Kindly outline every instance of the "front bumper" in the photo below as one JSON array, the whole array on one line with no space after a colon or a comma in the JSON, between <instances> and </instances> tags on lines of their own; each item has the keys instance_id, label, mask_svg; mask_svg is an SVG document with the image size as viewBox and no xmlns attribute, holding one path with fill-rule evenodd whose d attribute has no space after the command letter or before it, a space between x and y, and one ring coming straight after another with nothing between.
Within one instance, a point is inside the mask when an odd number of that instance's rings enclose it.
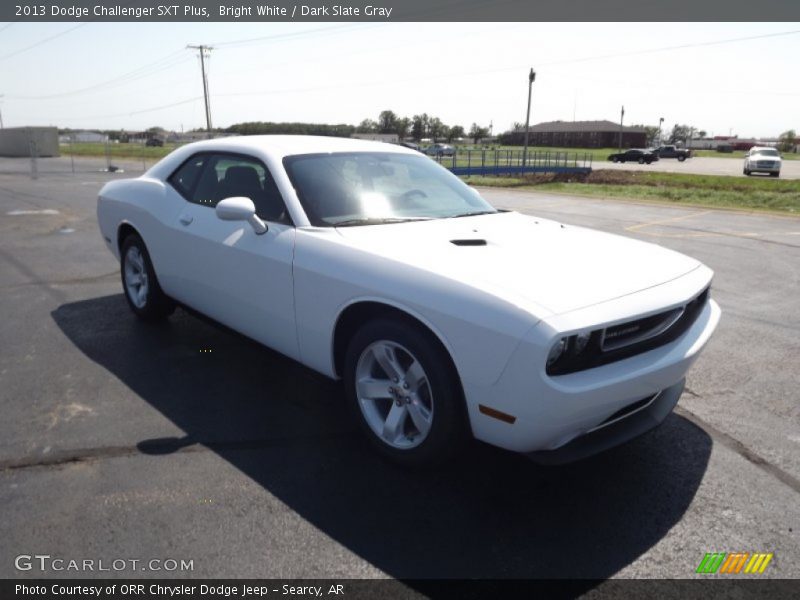
<instances>
[{"instance_id":1,"label":"front bumper","mask_svg":"<svg viewBox=\"0 0 800 600\"><path fill-rule=\"evenodd\" d=\"M760 164L756 162L752 162L747 165L746 169L753 173L780 173L781 167L782 166L780 163L766 164Z\"/></svg>"},{"instance_id":2,"label":"front bumper","mask_svg":"<svg viewBox=\"0 0 800 600\"><path fill-rule=\"evenodd\" d=\"M660 392L643 408L610 422L606 425L601 424L592 430L555 450L534 451L526 454L532 461L545 465L558 465L573 462L599 453L629 441L660 425L673 410L684 390L685 378L680 382Z\"/></svg>"},{"instance_id":3,"label":"front bumper","mask_svg":"<svg viewBox=\"0 0 800 600\"><path fill-rule=\"evenodd\" d=\"M627 407L660 393L659 399L644 412L651 416L668 405L667 414L677 401L686 375L715 330L722 312L712 298L708 300L690 327L674 341L634 356L583 371L552 377L545 373L544 360L553 340L545 330L567 333L585 327L591 323L608 323L637 312L645 305L649 310L686 302L710 283L711 272L704 268L669 283L633 296L549 319L529 332L512 355L500 377L493 384L483 385L463 381L473 435L478 439L515 452L526 453L556 450L589 433L599 433L599 426ZM631 436L605 434L599 437L606 439L605 448L646 431L631 421ZM632 414L621 421L615 431L621 430L623 422L636 416ZM647 421L642 414L637 420Z\"/></svg>"}]
</instances>

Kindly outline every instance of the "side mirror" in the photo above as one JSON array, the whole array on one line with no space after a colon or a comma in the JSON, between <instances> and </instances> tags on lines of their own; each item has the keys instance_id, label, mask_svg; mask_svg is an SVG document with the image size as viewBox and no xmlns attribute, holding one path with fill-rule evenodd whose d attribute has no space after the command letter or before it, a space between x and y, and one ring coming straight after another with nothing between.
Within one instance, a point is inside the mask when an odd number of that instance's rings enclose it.
<instances>
[{"instance_id":1,"label":"side mirror","mask_svg":"<svg viewBox=\"0 0 800 600\"><path fill-rule=\"evenodd\" d=\"M217 216L220 220L231 221L247 221L252 227L256 234L262 234L268 232L268 227L255 213L255 206L252 200L246 197L232 197L221 200L217 204L215 210Z\"/></svg>"}]
</instances>

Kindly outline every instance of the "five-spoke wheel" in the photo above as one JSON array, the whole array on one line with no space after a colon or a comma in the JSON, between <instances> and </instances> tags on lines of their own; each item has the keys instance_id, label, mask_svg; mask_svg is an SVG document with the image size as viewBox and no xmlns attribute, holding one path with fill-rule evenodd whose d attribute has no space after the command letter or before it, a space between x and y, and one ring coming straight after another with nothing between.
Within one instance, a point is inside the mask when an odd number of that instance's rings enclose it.
<instances>
[{"instance_id":1,"label":"five-spoke wheel","mask_svg":"<svg viewBox=\"0 0 800 600\"><path fill-rule=\"evenodd\" d=\"M356 366L356 389L359 406L363 416L373 433L393 448L404 449L419 445L430 432L434 411L434 397L426 374L420 363L408 349L390 340L377 340L362 351Z\"/></svg>"},{"instance_id":2,"label":"five-spoke wheel","mask_svg":"<svg viewBox=\"0 0 800 600\"><path fill-rule=\"evenodd\" d=\"M156 320L164 318L173 312L175 307L174 302L164 294L159 285L147 248L139 235L131 233L123 240L121 248L121 278L125 296L132 311L141 318L147 320Z\"/></svg>"},{"instance_id":3,"label":"five-spoke wheel","mask_svg":"<svg viewBox=\"0 0 800 600\"><path fill-rule=\"evenodd\" d=\"M367 322L351 339L345 358L344 375L346 394L363 431L375 446L385 455L401 464L432 465L444 461L459 449L467 436L468 427L460 384L454 367L443 347L429 331L408 320L382 318Z\"/></svg>"}]
</instances>

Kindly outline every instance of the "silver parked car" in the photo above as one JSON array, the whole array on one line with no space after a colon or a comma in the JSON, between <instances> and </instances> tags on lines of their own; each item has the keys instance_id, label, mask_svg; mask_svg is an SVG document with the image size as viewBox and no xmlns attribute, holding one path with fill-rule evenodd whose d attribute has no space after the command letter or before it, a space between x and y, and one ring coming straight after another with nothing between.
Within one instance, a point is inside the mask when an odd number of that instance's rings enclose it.
<instances>
[{"instance_id":1,"label":"silver parked car","mask_svg":"<svg viewBox=\"0 0 800 600\"><path fill-rule=\"evenodd\" d=\"M456 153L454 147L447 144L439 143L435 143L427 148L425 151L426 154L430 156L452 156Z\"/></svg>"},{"instance_id":2,"label":"silver parked car","mask_svg":"<svg viewBox=\"0 0 800 600\"><path fill-rule=\"evenodd\" d=\"M744 162L743 173L748 176L754 173L767 173L771 176L775 177L779 177L782 161L780 154L775 148L765 147L753 147L746 156Z\"/></svg>"}]
</instances>

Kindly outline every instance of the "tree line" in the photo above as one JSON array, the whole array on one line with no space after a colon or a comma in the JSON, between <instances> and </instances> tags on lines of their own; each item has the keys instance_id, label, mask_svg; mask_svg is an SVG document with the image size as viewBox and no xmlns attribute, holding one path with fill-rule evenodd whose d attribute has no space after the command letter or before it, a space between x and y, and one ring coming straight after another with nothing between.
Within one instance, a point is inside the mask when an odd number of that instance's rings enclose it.
<instances>
[{"instance_id":1,"label":"tree line","mask_svg":"<svg viewBox=\"0 0 800 600\"><path fill-rule=\"evenodd\" d=\"M447 142L467 138L476 143L490 135L490 130L475 123L467 130L461 125L447 125L439 118L424 113L407 117L401 117L391 110L384 110L374 119L366 118L357 125L341 124L334 125L296 122L288 123L264 122L250 122L235 124L218 132L245 135L268 134L294 134L348 137L355 133L369 133L396 134L401 141L412 140L416 142L428 139L434 142Z\"/></svg>"},{"instance_id":2,"label":"tree line","mask_svg":"<svg viewBox=\"0 0 800 600\"><path fill-rule=\"evenodd\" d=\"M490 135L490 129L473 123L467 132L462 125L448 125L439 118L424 113L415 115L411 117L401 117L390 110L384 110L379 115L377 120L364 119L355 130L359 133L373 133L396 134L400 140L411 139L418 142L424 139L430 139L434 142L444 141L451 142L458 139L469 138L475 143Z\"/></svg>"}]
</instances>

